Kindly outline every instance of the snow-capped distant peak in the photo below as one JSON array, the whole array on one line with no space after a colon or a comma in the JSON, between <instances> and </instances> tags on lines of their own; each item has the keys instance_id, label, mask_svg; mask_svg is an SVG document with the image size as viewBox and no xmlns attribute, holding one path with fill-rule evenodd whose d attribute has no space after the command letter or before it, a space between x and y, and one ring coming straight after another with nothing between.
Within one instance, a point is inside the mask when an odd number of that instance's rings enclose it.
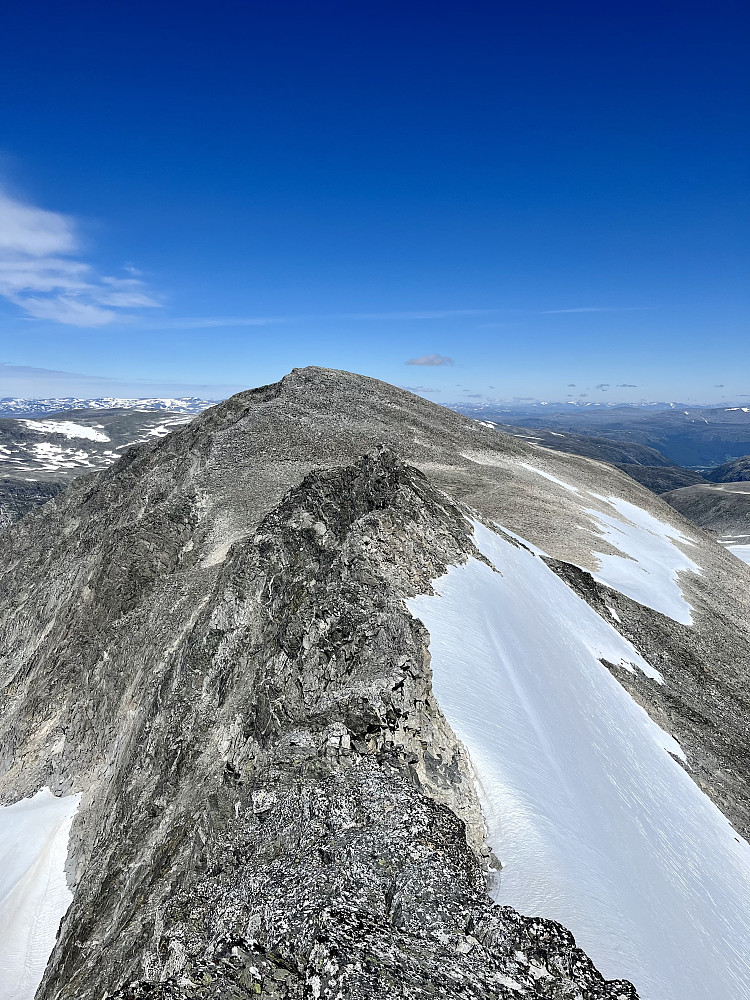
<instances>
[{"instance_id":1,"label":"snow-capped distant peak","mask_svg":"<svg viewBox=\"0 0 750 1000\"><path fill-rule=\"evenodd\" d=\"M6 398L0 399L0 417L38 416L75 409L120 409L155 410L168 412L199 413L213 405L215 401L204 400L197 397L167 398L131 398L109 397L86 398L78 397L56 397L40 399Z\"/></svg>"}]
</instances>

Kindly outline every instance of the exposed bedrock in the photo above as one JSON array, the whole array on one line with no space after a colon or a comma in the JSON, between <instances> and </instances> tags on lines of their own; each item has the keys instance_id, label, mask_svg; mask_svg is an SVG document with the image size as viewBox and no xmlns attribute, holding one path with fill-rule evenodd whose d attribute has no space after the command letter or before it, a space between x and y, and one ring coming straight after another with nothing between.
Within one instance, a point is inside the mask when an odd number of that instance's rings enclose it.
<instances>
[{"instance_id":1,"label":"exposed bedrock","mask_svg":"<svg viewBox=\"0 0 750 1000\"><path fill-rule=\"evenodd\" d=\"M97 696L77 703L61 691L53 697L71 757L55 764L57 781L68 788L87 784L73 835L77 868L75 896L38 996L42 1000L154 997L465 997L634 998L636 992L625 982L605 982L562 926L491 904L486 885L496 863L487 844L467 760L432 696L427 633L405 608L402 597L430 591L430 580L472 551L471 528L462 508L385 450L346 468L312 472L264 518L253 536L232 545L208 593L171 646L142 644L127 626L139 603L153 599L149 558L137 556L140 531L128 541L135 558L127 565L125 542L115 532L110 560L90 566L90 605L69 620L58 650L57 677L74 688L80 669ZM16 713L29 719L45 712L18 675ZM75 641L79 618L88 621L88 640L100 644L95 663ZM174 520L175 551L184 551L190 509ZM95 608L113 615L118 628L90 626ZM181 565L168 549L157 560L163 577ZM39 741L30 723L18 740Z\"/></svg>"}]
</instances>

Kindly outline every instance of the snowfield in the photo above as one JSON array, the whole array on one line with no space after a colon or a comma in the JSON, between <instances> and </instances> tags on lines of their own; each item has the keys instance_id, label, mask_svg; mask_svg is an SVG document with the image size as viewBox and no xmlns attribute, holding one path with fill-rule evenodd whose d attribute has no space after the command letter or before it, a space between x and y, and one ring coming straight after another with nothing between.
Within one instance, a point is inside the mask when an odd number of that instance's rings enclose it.
<instances>
[{"instance_id":1,"label":"snowfield","mask_svg":"<svg viewBox=\"0 0 750 1000\"><path fill-rule=\"evenodd\" d=\"M85 439L100 442L109 442L110 438L100 429L71 421L33 420L23 420L21 421L27 428L40 433L59 434L69 438Z\"/></svg>"},{"instance_id":2,"label":"snowfield","mask_svg":"<svg viewBox=\"0 0 750 1000\"><path fill-rule=\"evenodd\" d=\"M692 609L685 599L678 582L678 573L685 571L701 574L701 568L674 543L691 546L695 543L678 529L625 500L580 489L537 467L525 462L520 466L584 499L584 493L611 507L614 513L584 507L581 511L592 518L600 535L622 554L593 553L599 565L597 572L592 574L597 581L618 591L634 600L683 624L692 625Z\"/></svg>"},{"instance_id":3,"label":"snowfield","mask_svg":"<svg viewBox=\"0 0 750 1000\"><path fill-rule=\"evenodd\" d=\"M0 808L0 999L5 1000L33 1000L55 943L60 922L73 897L67 885L64 869L67 857L70 828L81 796L57 798L46 788L31 798Z\"/></svg>"},{"instance_id":4,"label":"snowfield","mask_svg":"<svg viewBox=\"0 0 750 1000\"><path fill-rule=\"evenodd\" d=\"M655 675L630 644L558 578L536 553L479 524L475 525L476 546L497 570L474 558L434 582L435 595L412 598L407 605L430 631L435 696L472 759L492 847L504 866L493 887L494 898L527 914L556 919L568 928L606 977L631 979L643 1000L748 1000L750 996L750 848L675 759L685 757L676 741L651 720L600 661L600 657ZM633 511L615 507L634 527L651 533L653 525L633 520ZM638 563L624 558L617 577L622 586L625 565L638 574Z\"/></svg>"},{"instance_id":5,"label":"snowfield","mask_svg":"<svg viewBox=\"0 0 750 1000\"><path fill-rule=\"evenodd\" d=\"M689 546L694 544L684 533L629 502L613 497L591 495L613 507L619 518L590 508L586 512L598 521L602 536L623 555L594 553L599 563L598 571L592 575L596 580L619 591L626 596L683 624L692 625L692 609L685 599L677 581L679 572L688 571L699 574L701 568L678 548L675 541Z\"/></svg>"}]
</instances>

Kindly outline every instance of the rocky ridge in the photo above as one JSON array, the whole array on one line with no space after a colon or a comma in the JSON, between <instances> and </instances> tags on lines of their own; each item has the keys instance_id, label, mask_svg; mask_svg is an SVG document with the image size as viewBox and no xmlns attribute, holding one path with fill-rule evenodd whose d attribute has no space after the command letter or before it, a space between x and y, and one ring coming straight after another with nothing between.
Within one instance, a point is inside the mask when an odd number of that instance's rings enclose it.
<instances>
[{"instance_id":1,"label":"rocky ridge","mask_svg":"<svg viewBox=\"0 0 750 1000\"><path fill-rule=\"evenodd\" d=\"M39 726L78 736L31 783L50 780L57 789L84 788L85 803L75 834L76 891L39 997L99 998L103 987L121 997L405 996L633 998L632 986L605 982L561 926L489 904L485 888L493 866L466 759L431 696L427 633L406 611L401 596L430 589L430 579L472 547L466 513L387 451L340 470L311 474L262 520L253 538L232 548L191 625L172 649L152 648L153 662L142 651L126 692L111 681L127 665L122 625L135 611L131 589L123 579L115 591L90 575L89 613L103 604L116 611L106 653L75 646L86 663L88 728L81 734L76 708L81 688L56 684L69 701L51 705L56 717L29 716L26 732L2 734L13 757L26 763ZM10 683L11 695L33 694L19 677ZM16 776L28 782L25 765Z\"/></svg>"},{"instance_id":2,"label":"rocky ridge","mask_svg":"<svg viewBox=\"0 0 750 1000\"><path fill-rule=\"evenodd\" d=\"M666 685L617 676L686 749L692 776L741 830L746 829L748 599L740 588L746 570L697 530L691 538L703 575L684 577L695 625L682 627L594 581L590 574L607 544L584 512L613 490L662 516L669 509L626 476L590 460L544 452L382 383L339 372L308 368L213 408L161 440L131 449L111 469L76 480L67 491L7 531L0 559L0 641L6 709L0 722L0 796L9 803L42 787L83 796L71 838L70 876L76 890L38 998L244 996L448 996L633 997L632 986L605 982L562 927L490 904L485 880L496 878L466 758L431 695L427 633L405 610L404 597L430 592L431 580L473 551L468 516L500 523L538 546L593 607L615 607L623 633L659 667Z\"/></svg>"}]
</instances>

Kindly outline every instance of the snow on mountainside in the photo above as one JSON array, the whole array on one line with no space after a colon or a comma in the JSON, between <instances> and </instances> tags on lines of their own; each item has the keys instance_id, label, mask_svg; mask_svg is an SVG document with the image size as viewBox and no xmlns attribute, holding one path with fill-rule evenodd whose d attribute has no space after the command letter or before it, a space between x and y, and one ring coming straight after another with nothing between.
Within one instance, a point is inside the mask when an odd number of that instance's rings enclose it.
<instances>
[{"instance_id":1,"label":"snow on mountainside","mask_svg":"<svg viewBox=\"0 0 750 1000\"><path fill-rule=\"evenodd\" d=\"M55 941L59 924L73 897L66 880L65 871L70 829L79 801L79 796L55 797L45 788L31 798L0 808L0 943L0 996L5 1000L33 1000Z\"/></svg>"},{"instance_id":2,"label":"snow on mountainside","mask_svg":"<svg viewBox=\"0 0 750 1000\"><path fill-rule=\"evenodd\" d=\"M39 416L71 410L96 410L127 409L198 413L213 405L215 401L208 401L195 397L173 398L129 398L107 397L90 398L72 397L58 397L39 399L31 399L4 397L0 399L0 417L29 416Z\"/></svg>"},{"instance_id":3,"label":"snow on mountainside","mask_svg":"<svg viewBox=\"0 0 750 1000\"><path fill-rule=\"evenodd\" d=\"M83 472L100 469L112 463L130 446L168 434L172 429L192 419L192 414L155 411L115 410L79 410L57 414L57 419L38 418L0 418L0 475L12 475L31 481L53 474L59 479L71 479Z\"/></svg>"},{"instance_id":4,"label":"snow on mountainside","mask_svg":"<svg viewBox=\"0 0 750 1000\"><path fill-rule=\"evenodd\" d=\"M408 605L430 631L435 694L454 731L467 748L475 768L491 841L504 866L492 894L525 912L549 914L573 930L577 940L607 976L628 976L645 1000L708 1000L712 997L750 997L750 965L746 962L750 928L750 849L676 760L687 761L677 741L651 720L601 663L602 658L653 677L654 671L624 639L556 576L539 555L505 535L475 524L476 545L487 563L471 559L433 583L436 595L413 598ZM631 577L636 589L652 567L632 561ZM654 538L658 545L673 532L666 523ZM674 546L672 565L680 567L683 554ZM629 582L620 570L617 582Z\"/></svg>"},{"instance_id":5,"label":"snow on mountainside","mask_svg":"<svg viewBox=\"0 0 750 1000\"><path fill-rule=\"evenodd\" d=\"M0 551L0 801L11 805L49 786L57 797L82 796L71 829L68 865L73 892L37 1000L187 999L199 995L248 999L256 995L380 998L635 1000L630 980L643 1000L750 1000L744 943L750 931L750 728L750 587L747 567L631 478L594 460L542 450L381 382L315 367L232 398L70 488L6 532ZM561 920L609 981L604 981L562 928L547 918Z\"/></svg>"}]
</instances>

